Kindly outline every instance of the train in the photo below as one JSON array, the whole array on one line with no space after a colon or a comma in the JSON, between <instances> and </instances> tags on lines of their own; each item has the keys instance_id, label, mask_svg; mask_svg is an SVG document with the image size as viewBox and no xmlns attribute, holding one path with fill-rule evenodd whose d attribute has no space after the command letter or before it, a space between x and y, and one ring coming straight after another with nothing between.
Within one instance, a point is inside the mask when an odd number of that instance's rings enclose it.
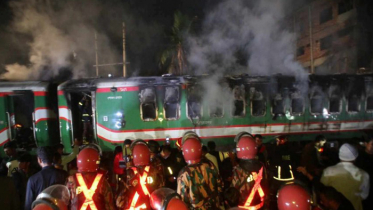
<instances>
[{"instance_id":1,"label":"train","mask_svg":"<svg viewBox=\"0 0 373 210\"><path fill-rule=\"evenodd\" d=\"M258 76L244 74L217 78L209 75L197 76L178 76L168 75L149 77L109 78L94 78L69 80L59 84L40 81L0 82L0 147L9 141L17 141L19 148L31 152L38 146L51 146L62 142L66 152L71 152L74 140L84 138L80 102L89 100L87 107L91 113L90 134L85 138L86 142L98 144L104 152L111 152L126 139L158 140L162 143L167 139L174 143L185 132L191 130L196 132L204 142L214 141L221 150L232 148L234 137L237 133L244 131L254 134L262 134L265 143L272 141L276 135L289 134L289 141L306 141L314 139L318 135L322 134L329 139L344 139L365 138L373 128L373 74L349 75L309 75L307 79L300 81L296 77L282 75Z\"/></svg>"}]
</instances>

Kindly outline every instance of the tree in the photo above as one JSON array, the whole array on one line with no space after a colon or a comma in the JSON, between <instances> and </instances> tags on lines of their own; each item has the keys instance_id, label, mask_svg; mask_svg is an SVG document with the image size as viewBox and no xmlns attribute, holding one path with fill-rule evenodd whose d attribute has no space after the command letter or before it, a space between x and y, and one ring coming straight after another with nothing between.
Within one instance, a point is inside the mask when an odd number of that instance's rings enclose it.
<instances>
[{"instance_id":1,"label":"tree","mask_svg":"<svg viewBox=\"0 0 373 210\"><path fill-rule=\"evenodd\" d=\"M169 41L169 45L161 54L160 59L160 63L161 67L166 68L169 74L180 75L186 74L187 70L187 64L185 48L185 38L188 33L190 28L193 21L187 16L183 14L178 10L174 15L174 22L170 32L168 36Z\"/></svg>"}]
</instances>

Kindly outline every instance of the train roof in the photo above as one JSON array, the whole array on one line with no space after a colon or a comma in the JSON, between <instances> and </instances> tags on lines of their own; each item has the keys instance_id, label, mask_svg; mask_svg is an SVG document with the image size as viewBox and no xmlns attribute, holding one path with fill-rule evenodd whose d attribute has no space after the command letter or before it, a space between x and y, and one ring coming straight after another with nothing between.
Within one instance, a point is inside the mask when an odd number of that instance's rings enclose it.
<instances>
[{"instance_id":1,"label":"train roof","mask_svg":"<svg viewBox=\"0 0 373 210\"><path fill-rule=\"evenodd\" d=\"M158 85L179 84L183 84L186 82L182 76L165 76L161 77L159 76L157 77L141 77L119 78L105 78L83 79L71 80L59 85L58 90L75 89L81 89L92 90L96 88L113 87L137 86L146 85Z\"/></svg>"},{"instance_id":2,"label":"train roof","mask_svg":"<svg viewBox=\"0 0 373 210\"><path fill-rule=\"evenodd\" d=\"M49 82L41 81L1 81L0 84L0 92L10 92L14 90L25 90L42 91L46 91L48 88L50 84Z\"/></svg>"}]
</instances>

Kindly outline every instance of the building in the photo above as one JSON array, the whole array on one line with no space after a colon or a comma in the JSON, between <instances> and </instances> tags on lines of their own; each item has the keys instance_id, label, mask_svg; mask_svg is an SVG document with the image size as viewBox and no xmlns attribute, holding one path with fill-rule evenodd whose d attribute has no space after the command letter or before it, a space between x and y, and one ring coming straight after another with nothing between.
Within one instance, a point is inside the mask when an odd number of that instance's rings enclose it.
<instances>
[{"instance_id":1,"label":"building","mask_svg":"<svg viewBox=\"0 0 373 210\"><path fill-rule=\"evenodd\" d=\"M319 74L350 73L356 73L360 69L372 70L373 46L373 35L372 31L373 25L373 12L372 8L373 0L313 0L305 4L293 13L294 30L298 34L296 54L298 60L310 73Z\"/></svg>"}]
</instances>

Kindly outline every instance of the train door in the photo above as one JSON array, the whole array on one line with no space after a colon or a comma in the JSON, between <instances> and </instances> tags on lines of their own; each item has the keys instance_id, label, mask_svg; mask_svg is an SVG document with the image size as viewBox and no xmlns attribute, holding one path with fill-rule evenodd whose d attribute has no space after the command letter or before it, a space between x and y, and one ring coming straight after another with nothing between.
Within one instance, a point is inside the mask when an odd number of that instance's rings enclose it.
<instances>
[{"instance_id":1,"label":"train door","mask_svg":"<svg viewBox=\"0 0 373 210\"><path fill-rule=\"evenodd\" d=\"M34 130L35 126L34 113L35 108L34 103L34 93L30 90L24 90L20 91L13 91L13 94L8 95L7 98L9 118L10 135L11 139L16 141L18 148L22 148L27 150L37 146L35 139L36 139Z\"/></svg>"},{"instance_id":2,"label":"train door","mask_svg":"<svg viewBox=\"0 0 373 210\"><path fill-rule=\"evenodd\" d=\"M69 91L67 96L68 100L68 105L71 111L72 135L73 139L82 140L84 144L91 143L95 142L95 135L96 131L95 126L96 122L95 121L95 103L94 96L95 96L94 92L88 91Z\"/></svg>"}]
</instances>

